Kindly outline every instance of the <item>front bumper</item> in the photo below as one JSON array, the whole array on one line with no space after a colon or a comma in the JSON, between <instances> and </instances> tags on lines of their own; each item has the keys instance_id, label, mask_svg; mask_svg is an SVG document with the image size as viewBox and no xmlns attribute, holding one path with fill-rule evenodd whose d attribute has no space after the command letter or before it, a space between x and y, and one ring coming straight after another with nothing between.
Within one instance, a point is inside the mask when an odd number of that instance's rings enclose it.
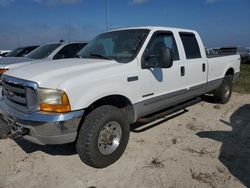
<instances>
[{"instance_id":1,"label":"front bumper","mask_svg":"<svg viewBox=\"0 0 250 188\"><path fill-rule=\"evenodd\" d=\"M74 142L77 136L77 130L81 120L81 118L84 114L84 110L80 110L67 113L55 113L37 112L26 114L28 113L23 113L14 109L10 107L5 103L3 99L0 99L0 114L1 114L0 118L9 125L16 129L23 128L28 129L28 134L24 135L23 138L29 141L40 145L55 144L63 144L67 143Z\"/></svg>"}]
</instances>

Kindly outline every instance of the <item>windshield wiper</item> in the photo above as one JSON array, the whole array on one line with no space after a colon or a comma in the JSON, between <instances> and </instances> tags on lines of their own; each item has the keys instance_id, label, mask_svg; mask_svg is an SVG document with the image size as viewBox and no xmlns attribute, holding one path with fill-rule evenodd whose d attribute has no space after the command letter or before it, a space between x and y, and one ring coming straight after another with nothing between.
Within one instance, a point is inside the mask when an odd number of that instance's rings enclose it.
<instances>
[{"instance_id":1,"label":"windshield wiper","mask_svg":"<svg viewBox=\"0 0 250 188\"><path fill-rule=\"evenodd\" d=\"M91 56L100 58L110 60L115 60L107 56L99 54L91 53L92 54L88 54Z\"/></svg>"}]
</instances>

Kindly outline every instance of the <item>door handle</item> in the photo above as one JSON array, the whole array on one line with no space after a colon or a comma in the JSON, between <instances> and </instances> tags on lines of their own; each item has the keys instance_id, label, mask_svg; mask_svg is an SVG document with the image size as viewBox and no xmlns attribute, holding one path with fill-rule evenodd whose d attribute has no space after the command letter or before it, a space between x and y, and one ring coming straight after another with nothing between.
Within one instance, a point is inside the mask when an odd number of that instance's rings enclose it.
<instances>
[{"instance_id":1,"label":"door handle","mask_svg":"<svg viewBox=\"0 0 250 188\"><path fill-rule=\"evenodd\" d=\"M185 76L185 67L183 66L181 66L181 76Z\"/></svg>"},{"instance_id":2,"label":"door handle","mask_svg":"<svg viewBox=\"0 0 250 188\"><path fill-rule=\"evenodd\" d=\"M206 70L206 64L204 62L202 65L202 71L205 72Z\"/></svg>"}]
</instances>

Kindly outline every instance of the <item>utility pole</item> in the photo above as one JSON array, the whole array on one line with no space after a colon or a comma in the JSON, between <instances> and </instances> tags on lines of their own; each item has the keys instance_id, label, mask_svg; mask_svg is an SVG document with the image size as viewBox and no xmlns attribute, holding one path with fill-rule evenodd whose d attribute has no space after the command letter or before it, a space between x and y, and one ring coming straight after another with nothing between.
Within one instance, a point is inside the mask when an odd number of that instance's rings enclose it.
<instances>
[{"instance_id":1,"label":"utility pole","mask_svg":"<svg viewBox=\"0 0 250 188\"><path fill-rule=\"evenodd\" d=\"M105 9L106 23L106 29L107 31L111 28L110 27L109 25L110 25L109 21L110 23L109 16L109 11L108 0L105 0Z\"/></svg>"},{"instance_id":2,"label":"utility pole","mask_svg":"<svg viewBox=\"0 0 250 188\"><path fill-rule=\"evenodd\" d=\"M71 40L71 16L69 16L68 30L68 41L70 44Z\"/></svg>"}]
</instances>

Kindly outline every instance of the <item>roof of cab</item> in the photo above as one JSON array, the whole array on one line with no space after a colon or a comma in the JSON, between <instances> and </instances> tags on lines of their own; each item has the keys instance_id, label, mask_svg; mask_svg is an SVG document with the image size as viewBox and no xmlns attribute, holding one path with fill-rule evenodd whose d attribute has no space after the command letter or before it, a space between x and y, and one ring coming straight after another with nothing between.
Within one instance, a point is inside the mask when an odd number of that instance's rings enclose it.
<instances>
[{"instance_id":1,"label":"roof of cab","mask_svg":"<svg viewBox=\"0 0 250 188\"><path fill-rule=\"evenodd\" d=\"M135 27L121 28L113 30L107 31L109 32L122 30L137 29L142 29L157 30L167 30L180 32L180 31L184 32L188 32L197 33L195 32L197 31L188 29L180 28L171 27L155 26L142 26L138 27Z\"/></svg>"}]
</instances>

